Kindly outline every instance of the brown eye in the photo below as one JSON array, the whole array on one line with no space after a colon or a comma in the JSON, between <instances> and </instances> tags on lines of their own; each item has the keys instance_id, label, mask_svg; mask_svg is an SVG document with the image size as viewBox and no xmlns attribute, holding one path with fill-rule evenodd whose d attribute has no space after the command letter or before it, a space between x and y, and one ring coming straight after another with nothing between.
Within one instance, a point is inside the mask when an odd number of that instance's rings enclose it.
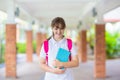
<instances>
[{"instance_id":1,"label":"brown eye","mask_svg":"<svg viewBox=\"0 0 120 80\"><path fill-rule=\"evenodd\" d=\"M59 27L57 26L53 28L55 28L55 30L59 29Z\"/></svg>"},{"instance_id":2,"label":"brown eye","mask_svg":"<svg viewBox=\"0 0 120 80\"><path fill-rule=\"evenodd\" d=\"M56 31L58 28L55 28Z\"/></svg>"},{"instance_id":3,"label":"brown eye","mask_svg":"<svg viewBox=\"0 0 120 80\"><path fill-rule=\"evenodd\" d=\"M56 30L59 28L55 27L53 28Z\"/></svg>"}]
</instances>

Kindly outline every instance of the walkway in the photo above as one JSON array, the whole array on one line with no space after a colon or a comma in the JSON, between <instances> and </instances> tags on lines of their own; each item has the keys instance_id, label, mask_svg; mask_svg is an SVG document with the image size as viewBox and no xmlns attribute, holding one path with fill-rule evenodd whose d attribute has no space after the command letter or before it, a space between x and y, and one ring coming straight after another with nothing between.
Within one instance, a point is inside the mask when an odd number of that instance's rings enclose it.
<instances>
[{"instance_id":1,"label":"walkway","mask_svg":"<svg viewBox=\"0 0 120 80\"><path fill-rule=\"evenodd\" d=\"M17 79L9 78L5 78L5 68L3 67L0 68L0 80L43 80L44 74L44 73L39 67L38 58L34 53L33 57L34 55L34 59L33 63L28 63L24 62L27 61L24 59L26 59L25 57L27 56L23 55L18 55L17 58L17 75L18 75ZM73 68L74 76L75 76L75 80L120 80L120 59L116 59L118 60L108 60L107 63L107 67L106 65L107 71L107 75L106 79L95 79L93 76L93 62L94 64L93 60L90 60L86 63L81 63L78 68Z\"/></svg>"}]
</instances>

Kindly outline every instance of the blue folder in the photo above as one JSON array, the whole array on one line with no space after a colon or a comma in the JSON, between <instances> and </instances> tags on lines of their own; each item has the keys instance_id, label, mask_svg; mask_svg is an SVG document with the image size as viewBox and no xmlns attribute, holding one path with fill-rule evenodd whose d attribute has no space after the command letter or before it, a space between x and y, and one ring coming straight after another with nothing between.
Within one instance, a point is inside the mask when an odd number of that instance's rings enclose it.
<instances>
[{"instance_id":1,"label":"blue folder","mask_svg":"<svg viewBox=\"0 0 120 80\"><path fill-rule=\"evenodd\" d=\"M57 59L62 62L68 62L69 61L69 57L70 53L68 50L61 48L60 47L57 53L56 59Z\"/></svg>"}]
</instances>

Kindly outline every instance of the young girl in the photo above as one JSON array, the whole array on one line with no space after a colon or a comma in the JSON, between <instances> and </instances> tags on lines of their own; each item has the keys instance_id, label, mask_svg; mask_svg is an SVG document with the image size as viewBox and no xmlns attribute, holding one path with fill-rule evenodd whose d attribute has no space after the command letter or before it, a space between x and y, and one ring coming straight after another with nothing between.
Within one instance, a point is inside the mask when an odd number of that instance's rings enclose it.
<instances>
[{"instance_id":1,"label":"young girl","mask_svg":"<svg viewBox=\"0 0 120 80\"><path fill-rule=\"evenodd\" d=\"M69 51L68 48L67 43L67 39L65 38L63 34L64 34L64 29L65 31L66 25L64 19L60 17L55 17L57 18L53 19L52 23L51 23L53 35L52 36L48 41L49 50L48 51L48 62L46 59L46 54L44 49L44 45L43 44L41 49L40 56L40 65L42 69L46 71L45 78L45 80L74 80L73 77L72 73L70 68L75 67L76 67L80 64L79 63L77 55L77 52L75 47L73 43L72 46L72 48L70 52L71 52L71 60L67 62L61 62L58 60L56 58L57 53L59 48L63 48ZM61 67L63 68L64 66L64 69L61 69Z\"/></svg>"}]
</instances>

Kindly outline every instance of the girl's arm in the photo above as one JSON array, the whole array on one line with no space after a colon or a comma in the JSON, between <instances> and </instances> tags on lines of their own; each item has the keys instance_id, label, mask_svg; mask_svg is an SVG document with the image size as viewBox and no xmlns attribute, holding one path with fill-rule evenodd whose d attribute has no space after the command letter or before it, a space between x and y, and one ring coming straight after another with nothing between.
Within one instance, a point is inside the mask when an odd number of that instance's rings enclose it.
<instances>
[{"instance_id":1,"label":"girl's arm","mask_svg":"<svg viewBox=\"0 0 120 80\"><path fill-rule=\"evenodd\" d=\"M79 66L79 62L77 54L76 56L72 56L72 57L71 61L67 62L61 62L57 60L56 59L53 63L53 65L59 67L63 67L68 68L75 67Z\"/></svg>"},{"instance_id":2,"label":"girl's arm","mask_svg":"<svg viewBox=\"0 0 120 80\"><path fill-rule=\"evenodd\" d=\"M52 68L51 68L46 64L46 60L44 58L40 58L40 67L47 72L53 72Z\"/></svg>"},{"instance_id":3,"label":"girl's arm","mask_svg":"<svg viewBox=\"0 0 120 80\"><path fill-rule=\"evenodd\" d=\"M46 63L46 60L44 58L40 58L40 67L47 72L49 72L57 74L61 74L65 72L65 70L62 70L58 68L53 68L49 67Z\"/></svg>"}]
</instances>

